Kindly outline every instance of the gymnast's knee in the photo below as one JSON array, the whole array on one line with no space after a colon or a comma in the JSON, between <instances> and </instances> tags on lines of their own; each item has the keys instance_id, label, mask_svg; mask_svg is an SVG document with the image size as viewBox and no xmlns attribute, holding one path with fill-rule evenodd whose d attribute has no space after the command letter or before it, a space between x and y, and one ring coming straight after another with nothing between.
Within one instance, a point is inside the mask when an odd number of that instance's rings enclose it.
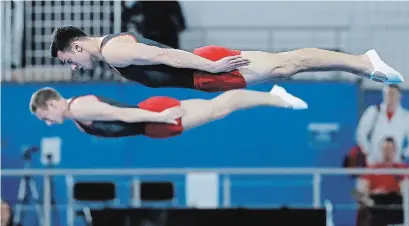
<instances>
[{"instance_id":1,"label":"gymnast's knee","mask_svg":"<svg viewBox=\"0 0 409 226\"><path fill-rule=\"evenodd\" d=\"M309 52L315 48L305 48L303 49L302 49L286 52L275 54L275 59L274 61L275 65L270 72L270 73L274 75L274 77L287 77L304 71L308 68Z\"/></svg>"},{"instance_id":2,"label":"gymnast's knee","mask_svg":"<svg viewBox=\"0 0 409 226\"><path fill-rule=\"evenodd\" d=\"M229 115L232 111L232 109L227 107L217 107L219 108L215 108L212 110L211 119L213 121L222 119Z\"/></svg>"},{"instance_id":3,"label":"gymnast's knee","mask_svg":"<svg viewBox=\"0 0 409 226\"><path fill-rule=\"evenodd\" d=\"M212 117L214 120L221 119L225 117L235 111L239 107L238 102L240 101L241 95L240 96L241 91L239 90L231 90L226 92L218 97L214 98L212 101Z\"/></svg>"}]
</instances>

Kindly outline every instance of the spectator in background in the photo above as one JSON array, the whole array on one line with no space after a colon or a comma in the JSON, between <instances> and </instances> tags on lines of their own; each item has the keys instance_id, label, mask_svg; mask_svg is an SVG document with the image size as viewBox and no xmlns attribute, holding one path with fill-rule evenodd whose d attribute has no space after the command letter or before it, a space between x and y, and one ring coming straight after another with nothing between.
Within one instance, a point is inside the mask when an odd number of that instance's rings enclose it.
<instances>
[{"instance_id":1,"label":"spectator in background","mask_svg":"<svg viewBox=\"0 0 409 226\"><path fill-rule=\"evenodd\" d=\"M403 214L401 209L402 201L402 196L401 194L404 176L396 175L379 175L371 174L369 175L364 175L357 180L357 188L358 200L361 205L360 211L358 214L358 226L364 225L381 226L385 226L389 224L398 224L403 222ZM369 165L368 167L373 169L378 168L408 168L408 165L395 161L396 157L396 149L397 145L392 137L387 137L382 143L381 148L382 157L383 161L373 165ZM387 206L391 207L392 204L399 209L386 209ZM372 222L369 224L363 224L364 220Z\"/></svg>"},{"instance_id":2,"label":"spectator in background","mask_svg":"<svg viewBox=\"0 0 409 226\"><path fill-rule=\"evenodd\" d=\"M123 23L122 30L124 30L126 24L131 23L136 23L137 30L146 38L159 42L174 48L179 48L179 33L185 30L186 26L182 10L178 1L139 1L128 7L123 7L122 19ZM131 18L139 16L143 18L138 22Z\"/></svg>"},{"instance_id":3,"label":"spectator in background","mask_svg":"<svg viewBox=\"0 0 409 226\"><path fill-rule=\"evenodd\" d=\"M11 207L7 201L1 200L1 216L0 214L1 222L1 226L12 226L13 224L13 212Z\"/></svg>"},{"instance_id":4,"label":"spectator in background","mask_svg":"<svg viewBox=\"0 0 409 226\"><path fill-rule=\"evenodd\" d=\"M352 147L345 157L344 157L342 166L345 168L365 168L367 167L367 163L366 156L362 151L358 144ZM357 175L354 174L351 175L354 179Z\"/></svg>"},{"instance_id":5,"label":"spectator in background","mask_svg":"<svg viewBox=\"0 0 409 226\"><path fill-rule=\"evenodd\" d=\"M383 93L383 103L375 106L373 105L368 107L363 114L359 122L357 130L357 137L358 145L367 156L368 163L371 164L382 161L382 152L379 145L383 138L390 135L395 140L396 148L396 152L395 161L401 161L403 156L409 155L409 146L403 151L403 146L405 138L409 138L409 112L400 106L401 94L401 89L396 85L384 86Z\"/></svg>"}]
</instances>

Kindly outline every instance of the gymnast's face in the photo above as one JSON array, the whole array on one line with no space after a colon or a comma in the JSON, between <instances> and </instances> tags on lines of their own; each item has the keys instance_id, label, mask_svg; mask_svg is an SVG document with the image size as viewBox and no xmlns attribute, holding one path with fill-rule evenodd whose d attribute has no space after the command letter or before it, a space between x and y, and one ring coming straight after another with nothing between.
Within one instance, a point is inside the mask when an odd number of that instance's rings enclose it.
<instances>
[{"instance_id":1,"label":"gymnast's face","mask_svg":"<svg viewBox=\"0 0 409 226\"><path fill-rule=\"evenodd\" d=\"M35 113L35 114L40 120L45 121L46 125L58 124L62 124L64 120L64 112L65 110L62 104L57 100L51 100L47 102L47 107L42 108L38 108Z\"/></svg>"},{"instance_id":2,"label":"gymnast's face","mask_svg":"<svg viewBox=\"0 0 409 226\"><path fill-rule=\"evenodd\" d=\"M386 104L391 105L397 105L399 104L401 99L400 90L395 87L391 86L385 86L383 90L383 97Z\"/></svg>"},{"instance_id":3,"label":"gymnast's face","mask_svg":"<svg viewBox=\"0 0 409 226\"><path fill-rule=\"evenodd\" d=\"M395 147L396 149L394 142L389 141L385 141L382 148L383 148L383 157L385 162L393 162L395 157Z\"/></svg>"},{"instance_id":4,"label":"gymnast's face","mask_svg":"<svg viewBox=\"0 0 409 226\"><path fill-rule=\"evenodd\" d=\"M68 64L71 68L73 70L84 69L89 70L94 68L95 66L95 61L92 55L77 44L73 42L72 48L71 50L63 51L58 51L57 54L58 58L64 63Z\"/></svg>"}]
</instances>

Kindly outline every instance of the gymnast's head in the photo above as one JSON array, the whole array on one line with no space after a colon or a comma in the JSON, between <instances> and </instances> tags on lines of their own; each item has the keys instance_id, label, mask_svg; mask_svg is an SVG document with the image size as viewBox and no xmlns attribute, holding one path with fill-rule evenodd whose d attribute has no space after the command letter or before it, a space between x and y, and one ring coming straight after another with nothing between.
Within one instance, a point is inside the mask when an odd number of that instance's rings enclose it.
<instances>
[{"instance_id":1,"label":"gymnast's head","mask_svg":"<svg viewBox=\"0 0 409 226\"><path fill-rule=\"evenodd\" d=\"M70 66L72 70L83 69L93 69L95 66L95 59L89 51L95 48L95 46L92 38L79 28L72 26L64 26L55 29L52 35L52 42L50 48L52 58L57 58Z\"/></svg>"},{"instance_id":2,"label":"gymnast's head","mask_svg":"<svg viewBox=\"0 0 409 226\"><path fill-rule=\"evenodd\" d=\"M36 91L32 96L30 102L29 107L31 112L35 115L41 120L45 121L47 125L58 124L63 123L64 119L64 115L68 109L68 102L62 97L59 92L52 88L46 87Z\"/></svg>"}]
</instances>

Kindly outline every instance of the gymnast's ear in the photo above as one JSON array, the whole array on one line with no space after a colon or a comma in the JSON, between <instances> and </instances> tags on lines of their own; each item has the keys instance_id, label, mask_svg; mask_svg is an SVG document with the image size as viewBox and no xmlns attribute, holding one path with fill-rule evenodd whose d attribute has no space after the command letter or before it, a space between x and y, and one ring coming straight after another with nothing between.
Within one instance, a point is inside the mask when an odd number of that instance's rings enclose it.
<instances>
[{"instance_id":1,"label":"gymnast's ear","mask_svg":"<svg viewBox=\"0 0 409 226\"><path fill-rule=\"evenodd\" d=\"M57 106L57 102L59 101L52 99L50 101L49 99L46 103L46 107L49 108L55 108Z\"/></svg>"},{"instance_id":2,"label":"gymnast's ear","mask_svg":"<svg viewBox=\"0 0 409 226\"><path fill-rule=\"evenodd\" d=\"M77 52L82 52L82 48L77 42L73 42L72 45L72 49Z\"/></svg>"}]
</instances>

